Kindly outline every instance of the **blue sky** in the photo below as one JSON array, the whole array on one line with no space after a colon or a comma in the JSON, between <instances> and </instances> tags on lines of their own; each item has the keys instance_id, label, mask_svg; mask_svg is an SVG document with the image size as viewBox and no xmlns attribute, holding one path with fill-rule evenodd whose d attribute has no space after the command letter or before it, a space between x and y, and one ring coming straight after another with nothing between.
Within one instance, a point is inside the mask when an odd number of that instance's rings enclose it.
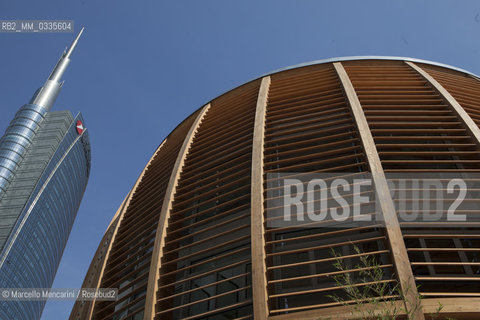
<instances>
[{"instance_id":1,"label":"blue sky","mask_svg":"<svg viewBox=\"0 0 480 320\"><path fill-rule=\"evenodd\" d=\"M167 134L188 115L214 97L245 82L275 69L308 61L341 56L364 55L388 55L413 57L445 63L480 74L480 1L398 1L256 0L228 1L224 0L126 1L115 0L39 1L6 0L0 2L0 19L67 19L75 21L76 31L82 26L87 27L65 76L66 83L53 110L70 109L73 113L82 112L91 137L92 149L92 169L89 183L54 284L58 288L72 288L80 286L92 257L107 226L121 202L158 145ZM43 84L64 48L73 40L74 34L0 34L0 132L4 131L17 109L29 100L34 91ZM67 319L74 301L60 302L47 302L42 319Z\"/></svg>"}]
</instances>

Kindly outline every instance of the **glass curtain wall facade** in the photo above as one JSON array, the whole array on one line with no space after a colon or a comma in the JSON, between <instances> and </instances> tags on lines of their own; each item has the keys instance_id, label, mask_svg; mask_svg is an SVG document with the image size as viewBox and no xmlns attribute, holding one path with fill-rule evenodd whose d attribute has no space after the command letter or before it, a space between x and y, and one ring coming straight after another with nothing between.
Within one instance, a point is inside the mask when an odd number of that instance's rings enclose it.
<instances>
[{"instance_id":1,"label":"glass curtain wall facade","mask_svg":"<svg viewBox=\"0 0 480 320\"><path fill-rule=\"evenodd\" d=\"M69 63L69 58L83 30L83 28L70 47L62 55L47 81L34 95L30 102L19 109L0 141L0 288L27 288L50 289L52 284L85 190L90 172L90 145L89 138L81 113L75 117L68 111L50 111L63 85L62 77ZM0 319L40 319L45 300L7 300L3 299L0 303Z\"/></svg>"},{"instance_id":2,"label":"glass curtain wall facade","mask_svg":"<svg viewBox=\"0 0 480 320\"><path fill-rule=\"evenodd\" d=\"M76 123L83 120L80 114L74 118L67 112L53 112L48 114L42 125L45 130L40 129L21 166L16 172L16 176L7 189L5 196L0 203L0 215L8 211L8 203L18 199L19 192L25 189L24 181L31 181L31 173L38 160L35 146L43 144L37 151L45 151L47 146L53 153L34 186L28 197L14 224L2 250L0 265L0 288L50 288L52 284L88 181L90 166L90 150L88 132L78 135ZM1 301L0 306L0 319L39 319L46 301ZM50 136L54 130L62 130L66 130L59 135L61 140L46 146L46 142L53 142Z\"/></svg>"}]
</instances>

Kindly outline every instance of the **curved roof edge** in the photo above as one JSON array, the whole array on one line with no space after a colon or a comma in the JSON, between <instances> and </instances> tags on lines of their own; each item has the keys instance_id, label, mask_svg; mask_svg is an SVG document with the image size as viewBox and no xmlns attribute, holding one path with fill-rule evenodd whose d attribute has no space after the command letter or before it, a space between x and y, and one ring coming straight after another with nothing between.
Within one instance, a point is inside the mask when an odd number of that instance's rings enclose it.
<instances>
[{"instance_id":1,"label":"curved roof edge","mask_svg":"<svg viewBox=\"0 0 480 320\"><path fill-rule=\"evenodd\" d=\"M407 61L428 64L432 65L446 68L465 73L471 75L475 77L480 78L479 76L469 71L446 64L427 60L407 57L389 56L347 56L345 57L340 57L324 59L311 61L298 64L274 70L259 77L254 79L255 80L259 78L274 74L280 72L298 68L303 67L314 65L327 63L347 61L360 60L386 60ZM251 82L248 81L244 83Z\"/></svg>"},{"instance_id":2,"label":"curved roof edge","mask_svg":"<svg viewBox=\"0 0 480 320\"><path fill-rule=\"evenodd\" d=\"M260 79L264 77L269 76L281 72L291 70L298 68L322 64L329 63L346 61L363 60L383 60L406 61L433 65L449 69L467 74L472 76L480 80L480 76L477 75L469 71L446 64L422 59L411 58L407 57L391 56L375 56L350 56L330 58L310 61L289 66L278 69L272 71L251 79L240 84L217 95L202 105L202 106L195 110L195 112L202 107L216 99L240 87L249 83Z\"/></svg>"},{"instance_id":3,"label":"curved roof edge","mask_svg":"<svg viewBox=\"0 0 480 320\"><path fill-rule=\"evenodd\" d=\"M180 122L165 138L166 139L185 121L199 110L216 99L240 87L249 83L260 79L266 76L272 75L280 72L294 69L304 67L321 64L336 62L359 60L384 60L407 61L428 64L446 68L468 74L480 80L480 76L466 70L442 63L435 62L427 60L406 57L392 56L347 56L343 57L339 57L316 60L297 64L278 69L272 71L251 79L240 84L217 95L203 104L192 112L192 113Z\"/></svg>"}]
</instances>

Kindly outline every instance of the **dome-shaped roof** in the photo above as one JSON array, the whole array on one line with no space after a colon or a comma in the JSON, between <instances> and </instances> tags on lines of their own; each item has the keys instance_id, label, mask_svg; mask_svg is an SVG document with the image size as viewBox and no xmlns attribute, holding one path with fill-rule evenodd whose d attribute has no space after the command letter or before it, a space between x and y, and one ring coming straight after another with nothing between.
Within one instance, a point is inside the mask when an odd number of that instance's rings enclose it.
<instances>
[{"instance_id":1,"label":"dome-shaped roof","mask_svg":"<svg viewBox=\"0 0 480 320\"><path fill-rule=\"evenodd\" d=\"M279 70L235 88L209 102L180 124L162 143L114 218L91 265L83 286L120 287L120 300L77 304L72 313L88 317L91 307L93 318L111 319L114 315L126 317L144 313L147 319L317 319L323 316L348 318L352 315L344 303L356 303L335 276L349 274L350 288L382 288L380 303L388 308L398 302L399 312L420 319L437 308L439 301L446 307L444 313L459 320L473 315L479 302L480 235L477 218L479 210L478 177L480 170L480 82L476 76L460 69L416 59L389 57L354 57L323 60ZM431 209L415 206L420 188L413 181L433 180L441 184L440 191L445 194L438 220L425 220ZM329 192L325 209L332 214L317 220L324 199L309 198L317 189L307 189L311 182L328 184L334 179L342 178L343 199L356 199L355 195L367 197L365 202L331 202L335 194ZM355 212L370 219L358 224L353 214L337 220L334 214ZM450 208L467 217L465 221L449 221ZM459 193L447 193L451 190L467 190L459 206L451 207ZM358 177L371 181L354 195ZM375 278L363 277L361 272L373 269L379 272ZM462 180L465 187L443 184ZM298 191L287 193L293 180ZM375 261L373 265L365 265L365 257ZM394 184L403 179L405 184Z\"/></svg>"}]
</instances>

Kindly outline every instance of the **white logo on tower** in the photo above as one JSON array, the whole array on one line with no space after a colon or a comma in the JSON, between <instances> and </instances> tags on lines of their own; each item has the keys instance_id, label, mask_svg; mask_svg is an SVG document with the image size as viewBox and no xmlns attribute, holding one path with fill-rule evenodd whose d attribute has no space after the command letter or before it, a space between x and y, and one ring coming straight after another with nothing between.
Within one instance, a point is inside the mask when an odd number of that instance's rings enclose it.
<instances>
[{"instance_id":1,"label":"white logo on tower","mask_svg":"<svg viewBox=\"0 0 480 320\"><path fill-rule=\"evenodd\" d=\"M82 121L78 120L76 124L77 133L80 135L82 134L85 129L84 128Z\"/></svg>"}]
</instances>

